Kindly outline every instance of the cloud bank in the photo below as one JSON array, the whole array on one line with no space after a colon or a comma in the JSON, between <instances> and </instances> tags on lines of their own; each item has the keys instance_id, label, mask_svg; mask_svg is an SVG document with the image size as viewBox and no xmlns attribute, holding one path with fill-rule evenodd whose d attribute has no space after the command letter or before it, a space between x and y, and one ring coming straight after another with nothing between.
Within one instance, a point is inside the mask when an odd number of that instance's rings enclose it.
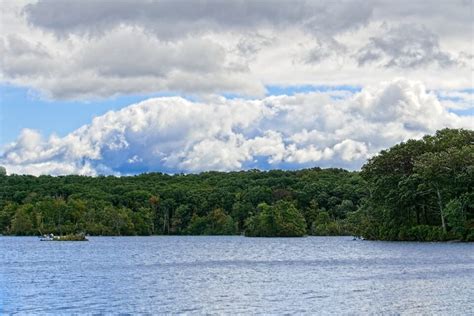
<instances>
[{"instance_id":1,"label":"cloud bank","mask_svg":"<svg viewBox=\"0 0 474 316\"><path fill-rule=\"evenodd\" d=\"M178 97L167 97L150 99L95 118L88 124L63 137L52 135L47 139L34 130L24 129L16 141L6 146L0 156L0 165L4 165L10 173L45 174L81 174L86 175L109 174L127 174L158 170L166 172L196 172L208 170L236 170L252 168L293 168L317 166L343 167L357 169L368 158L382 149L409 138L416 138L444 127L458 127L473 128L473 116L461 116L448 112L435 94L428 92L420 82L397 79L364 89L354 94L342 91L316 92L291 96L283 95L251 100L210 97L205 101L197 102Z\"/></svg>"},{"instance_id":2,"label":"cloud bank","mask_svg":"<svg viewBox=\"0 0 474 316\"><path fill-rule=\"evenodd\" d=\"M209 0L196 2L169 0L69 1L42 0L38 1L8 1L1 4L2 32L0 39L0 81L39 90L43 97L52 99L87 100L118 95L164 92L173 92L196 96L229 93L250 97L264 97L267 85L344 85L363 86L402 76L422 81L431 89L458 90L472 87L472 59L474 55L472 41L472 1L459 0L447 1L407 1L349 0L340 1L324 0L233 1Z\"/></svg>"}]
</instances>

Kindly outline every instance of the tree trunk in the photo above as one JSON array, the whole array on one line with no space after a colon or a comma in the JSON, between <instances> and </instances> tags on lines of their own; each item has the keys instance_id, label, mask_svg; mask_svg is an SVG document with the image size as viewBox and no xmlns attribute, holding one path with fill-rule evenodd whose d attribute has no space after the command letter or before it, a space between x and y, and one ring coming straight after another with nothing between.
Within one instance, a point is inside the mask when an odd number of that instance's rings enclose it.
<instances>
[{"instance_id":1,"label":"tree trunk","mask_svg":"<svg viewBox=\"0 0 474 316\"><path fill-rule=\"evenodd\" d=\"M426 207L424 203L422 206L423 211L424 219L426 225L429 225L429 221L427 216Z\"/></svg>"},{"instance_id":2,"label":"tree trunk","mask_svg":"<svg viewBox=\"0 0 474 316\"><path fill-rule=\"evenodd\" d=\"M448 232L447 231L444 217L443 210L443 206L441 196L441 192L440 194L439 188L436 188L437 195L438 199L438 203L440 211L442 226L444 233Z\"/></svg>"},{"instance_id":3,"label":"tree trunk","mask_svg":"<svg viewBox=\"0 0 474 316\"><path fill-rule=\"evenodd\" d=\"M165 234L166 229L167 217L166 213L168 212L163 212L163 234Z\"/></svg>"}]
</instances>

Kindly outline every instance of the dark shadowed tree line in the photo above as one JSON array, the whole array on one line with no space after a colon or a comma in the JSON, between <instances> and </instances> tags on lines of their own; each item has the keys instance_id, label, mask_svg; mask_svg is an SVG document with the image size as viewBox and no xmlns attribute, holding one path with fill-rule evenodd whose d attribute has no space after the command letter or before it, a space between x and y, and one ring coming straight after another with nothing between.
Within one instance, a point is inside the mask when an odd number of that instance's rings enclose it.
<instances>
[{"instance_id":1,"label":"dark shadowed tree line","mask_svg":"<svg viewBox=\"0 0 474 316\"><path fill-rule=\"evenodd\" d=\"M368 161L362 168L361 175L367 182L369 193L362 201L357 212L348 215L347 221L354 223L354 233L370 239L393 240L443 240L454 239L474 241L474 132L469 130L444 129L439 131L433 136L426 136L420 140L410 140L383 151Z\"/></svg>"}]
</instances>

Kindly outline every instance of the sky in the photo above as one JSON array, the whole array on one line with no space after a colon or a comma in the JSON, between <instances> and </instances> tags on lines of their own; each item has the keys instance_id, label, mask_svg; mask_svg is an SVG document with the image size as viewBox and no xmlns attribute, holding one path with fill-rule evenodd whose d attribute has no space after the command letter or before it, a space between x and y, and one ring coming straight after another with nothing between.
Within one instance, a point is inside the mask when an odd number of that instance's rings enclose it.
<instances>
[{"instance_id":1,"label":"sky","mask_svg":"<svg viewBox=\"0 0 474 316\"><path fill-rule=\"evenodd\" d=\"M397 143L429 134L446 127L474 129L474 4L472 0L409 0L393 1L371 0L284 1L206 0L196 2L176 0L55 0L21 1L3 0L0 9L0 163L9 173L30 174L130 175L144 172L191 173L211 170L224 171L254 169L295 169L313 167L337 167L358 170L368 158Z\"/></svg>"}]
</instances>

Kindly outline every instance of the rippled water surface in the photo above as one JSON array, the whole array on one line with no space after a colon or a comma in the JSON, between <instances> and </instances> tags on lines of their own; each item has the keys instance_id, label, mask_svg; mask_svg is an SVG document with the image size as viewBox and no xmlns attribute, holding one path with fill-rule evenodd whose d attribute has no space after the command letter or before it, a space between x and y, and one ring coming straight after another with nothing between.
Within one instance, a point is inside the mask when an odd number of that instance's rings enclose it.
<instances>
[{"instance_id":1,"label":"rippled water surface","mask_svg":"<svg viewBox=\"0 0 474 316\"><path fill-rule=\"evenodd\" d=\"M381 313L388 314L474 314L474 244L456 243L410 243L355 241L348 237L323 237L264 239L237 237L91 237L89 242L41 242L35 237L0 237L0 309L1 313L58 314L83 313L159 313L216 314L255 313L349 314Z\"/></svg>"}]
</instances>

